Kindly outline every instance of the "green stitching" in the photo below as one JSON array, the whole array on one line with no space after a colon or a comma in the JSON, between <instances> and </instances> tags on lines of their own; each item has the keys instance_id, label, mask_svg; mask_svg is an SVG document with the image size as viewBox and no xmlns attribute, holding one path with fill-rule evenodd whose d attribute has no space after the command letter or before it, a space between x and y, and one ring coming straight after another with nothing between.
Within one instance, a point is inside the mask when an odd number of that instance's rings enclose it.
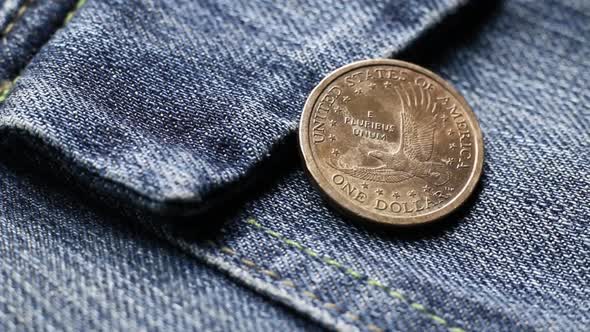
<instances>
[{"instance_id":1,"label":"green stitching","mask_svg":"<svg viewBox=\"0 0 590 332\"><path fill-rule=\"evenodd\" d=\"M319 255L317 253L310 249L305 248L303 249L305 253L313 257L318 257Z\"/></svg>"},{"instance_id":2,"label":"green stitching","mask_svg":"<svg viewBox=\"0 0 590 332\"><path fill-rule=\"evenodd\" d=\"M451 328L447 329L450 331L448 332L467 332L464 329L456 327Z\"/></svg>"},{"instance_id":3,"label":"green stitching","mask_svg":"<svg viewBox=\"0 0 590 332\"><path fill-rule=\"evenodd\" d=\"M351 269L346 269L345 272L351 276L356 279L361 279L363 276L359 273Z\"/></svg>"},{"instance_id":4,"label":"green stitching","mask_svg":"<svg viewBox=\"0 0 590 332\"><path fill-rule=\"evenodd\" d=\"M5 81L1 84L0 85L0 102L3 102L7 97L14 83L18 78L17 76L12 82L10 81Z\"/></svg>"},{"instance_id":5,"label":"green stitching","mask_svg":"<svg viewBox=\"0 0 590 332\"><path fill-rule=\"evenodd\" d=\"M418 303L411 303L411 307L415 309L420 311L424 311L425 309L426 308L422 305Z\"/></svg>"},{"instance_id":6,"label":"green stitching","mask_svg":"<svg viewBox=\"0 0 590 332\"><path fill-rule=\"evenodd\" d=\"M5 81L0 84L0 103L4 102L8 96L15 84L19 78L19 75L11 81ZM7 26L7 28L2 33L1 39L7 36L5 35L10 32L14 25L14 22L23 15L31 1L26 1L23 5L19 10L17 16L13 22ZM78 0L78 1L72 10L69 11L66 15L63 22L62 27L66 25L72 18L79 9L85 4L87 0Z\"/></svg>"},{"instance_id":7,"label":"green stitching","mask_svg":"<svg viewBox=\"0 0 590 332\"><path fill-rule=\"evenodd\" d=\"M78 1L73 9L69 12L67 14L64 21L64 24L66 24L72 19L74 15L86 2L86 0L78 0Z\"/></svg>"},{"instance_id":8,"label":"green stitching","mask_svg":"<svg viewBox=\"0 0 590 332\"><path fill-rule=\"evenodd\" d=\"M374 286L381 288L385 288L385 286L378 281L377 280L369 279L368 278L367 282L369 285Z\"/></svg>"},{"instance_id":9,"label":"green stitching","mask_svg":"<svg viewBox=\"0 0 590 332\"><path fill-rule=\"evenodd\" d=\"M255 221L254 219L248 219L246 222L259 228L262 228L263 226Z\"/></svg>"},{"instance_id":10,"label":"green stitching","mask_svg":"<svg viewBox=\"0 0 590 332\"><path fill-rule=\"evenodd\" d=\"M28 0L27 0L19 7L16 14L12 20L7 24L5 28L0 34L0 38L5 38L13 29L18 20L24 15L32 1Z\"/></svg>"},{"instance_id":11,"label":"green stitching","mask_svg":"<svg viewBox=\"0 0 590 332\"><path fill-rule=\"evenodd\" d=\"M291 240L285 240L285 244L286 243L290 245L299 249L303 249L303 246L296 242Z\"/></svg>"},{"instance_id":12,"label":"green stitching","mask_svg":"<svg viewBox=\"0 0 590 332\"><path fill-rule=\"evenodd\" d=\"M406 301L405 297L400 293L396 291L392 290L389 290L388 294L391 296L395 297L403 301Z\"/></svg>"},{"instance_id":13,"label":"green stitching","mask_svg":"<svg viewBox=\"0 0 590 332\"><path fill-rule=\"evenodd\" d=\"M436 315L431 315L432 319L438 322L438 323L442 325L446 325L447 321L442 318Z\"/></svg>"},{"instance_id":14,"label":"green stitching","mask_svg":"<svg viewBox=\"0 0 590 332\"><path fill-rule=\"evenodd\" d=\"M330 265L338 267L342 267L342 265L338 262L332 259L326 257L326 258L322 259L325 260L323 261Z\"/></svg>"},{"instance_id":15,"label":"green stitching","mask_svg":"<svg viewBox=\"0 0 590 332\"><path fill-rule=\"evenodd\" d=\"M245 222L256 227L269 235L278 239L288 245L296 248L311 257L320 258L322 262L340 269L346 274L356 279L360 279L367 278L366 283L371 286L385 290L388 295L392 297L400 300L408 304L412 309L426 314L433 322L445 326L449 325L447 321L441 317L430 312L428 310L424 305L415 302L411 302L398 290L391 289L377 280L369 278L364 275L344 266L339 262L327 256L321 256L313 250L295 241L286 238L281 234L262 225L252 218L250 218ZM448 332L465 332L465 330L459 327L448 327Z\"/></svg>"}]
</instances>

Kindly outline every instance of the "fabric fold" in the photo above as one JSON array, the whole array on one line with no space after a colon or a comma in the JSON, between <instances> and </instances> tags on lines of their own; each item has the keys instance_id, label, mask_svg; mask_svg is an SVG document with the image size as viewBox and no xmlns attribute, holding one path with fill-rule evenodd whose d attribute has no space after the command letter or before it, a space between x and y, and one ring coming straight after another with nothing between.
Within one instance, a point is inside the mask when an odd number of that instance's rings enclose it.
<instances>
[{"instance_id":1,"label":"fabric fold","mask_svg":"<svg viewBox=\"0 0 590 332\"><path fill-rule=\"evenodd\" d=\"M194 214L242 189L244 185L296 130L298 117L308 93L326 73L351 61L388 55L399 50L461 6L466 1L454 0L420 1L370 1L358 0L342 3L308 0L287 3L238 1L155 1L151 2L108 0L88 2L68 24L33 59L0 109L0 127L5 135L19 135L64 164L69 171L95 189L164 214Z\"/></svg>"}]
</instances>

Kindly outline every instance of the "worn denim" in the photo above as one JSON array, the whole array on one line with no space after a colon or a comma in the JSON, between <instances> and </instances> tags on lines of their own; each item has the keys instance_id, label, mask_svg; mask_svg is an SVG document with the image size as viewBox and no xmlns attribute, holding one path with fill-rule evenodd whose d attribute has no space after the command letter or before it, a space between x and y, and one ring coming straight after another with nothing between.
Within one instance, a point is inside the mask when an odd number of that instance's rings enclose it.
<instances>
[{"instance_id":1,"label":"worn denim","mask_svg":"<svg viewBox=\"0 0 590 332\"><path fill-rule=\"evenodd\" d=\"M0 322L4 329L25 330L47 329L258 330L330 328L344 330L479 330L502 331L527 330L577 331L590 329L590 209L587 200L590 195L590 113L589 109L590 5L573 0L485 2L440 0L426 1L250 1L89 1L72 15L73 5L52 10L63 26L38 51L9 42L13 40L40 40L31 25L4 36L2 68L11 80L20 74L0 108L2 205L0 212L0 271L7 282L0 284ZM440 224L411 231L370 229L355 224L329 207L302 171L294 137L297 121L307 94L327 72L354 60L387 56L412 61L438 72L462 92L480 120L486 147L484 176L472 200ZM3 27L19 9L6 5L0 14ZM10 67L26 54L35 56L17 69Z\"/></svg>"}]
</instances>

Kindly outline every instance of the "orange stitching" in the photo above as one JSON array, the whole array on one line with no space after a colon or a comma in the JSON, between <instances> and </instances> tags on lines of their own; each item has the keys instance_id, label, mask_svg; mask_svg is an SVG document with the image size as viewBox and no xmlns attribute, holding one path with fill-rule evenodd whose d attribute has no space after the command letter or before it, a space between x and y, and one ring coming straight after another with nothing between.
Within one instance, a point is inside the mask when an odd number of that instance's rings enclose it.
<instances>
[{"instance_id":1,"label":"orange stitching","mask_svg":"<svg viewBox=\"0 0 590 332\"><path fill-rule=\"evenodd\" d=\"M216 247L223 253L233 257L238 257L239 261L246 267L262 273L267 276L268 276L286 286L293 288L312 300L319 302L326 308L334 311L343 312L343 316L351 322L355 322L359 320L359 316L349 311L346 311L340 308L337 304L329 302L325 302L313 292L306 290L299 290L292 281L288 279L281 279L278 273L262 268L257 265L251 260L244 258L239 258L236 251L226 246L218 247L217 244L212 241L207 241L206 243L211 246ZM370 323L365 326L369 331L376 332L382 332L383 330L374 324Z\"/></svg>"}]
</instances>

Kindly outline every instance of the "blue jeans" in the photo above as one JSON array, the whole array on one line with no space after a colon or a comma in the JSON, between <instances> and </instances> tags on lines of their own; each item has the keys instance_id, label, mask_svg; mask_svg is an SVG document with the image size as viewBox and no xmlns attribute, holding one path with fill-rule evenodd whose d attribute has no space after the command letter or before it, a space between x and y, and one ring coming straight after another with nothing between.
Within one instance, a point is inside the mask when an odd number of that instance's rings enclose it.
<instances>
[{"instance_id":1,"label":"blue jeans","mask_svg":"<svg viewBox=\"0 0 590 332\"><path fill-rule=\"evenodd\" d=\"M2 330L298 330L302 329L450 331L581 330L590 329L590 205L590 110L590 62L590 6L575 0L483 2L451 0L346 1L301 0L295 2L216 0L97 1L15 1L0 3L0 147L0 275L0 325ZM326 73L348 62L375 57L394 57L421 64L450 81L466 98L481 122L486 150L484 174L478 190L469 203L441 223L409 232L373 230L354 224L328 206L303 172L295 141L298 119L308 93Z\"/></svg>"}]
</instances>

